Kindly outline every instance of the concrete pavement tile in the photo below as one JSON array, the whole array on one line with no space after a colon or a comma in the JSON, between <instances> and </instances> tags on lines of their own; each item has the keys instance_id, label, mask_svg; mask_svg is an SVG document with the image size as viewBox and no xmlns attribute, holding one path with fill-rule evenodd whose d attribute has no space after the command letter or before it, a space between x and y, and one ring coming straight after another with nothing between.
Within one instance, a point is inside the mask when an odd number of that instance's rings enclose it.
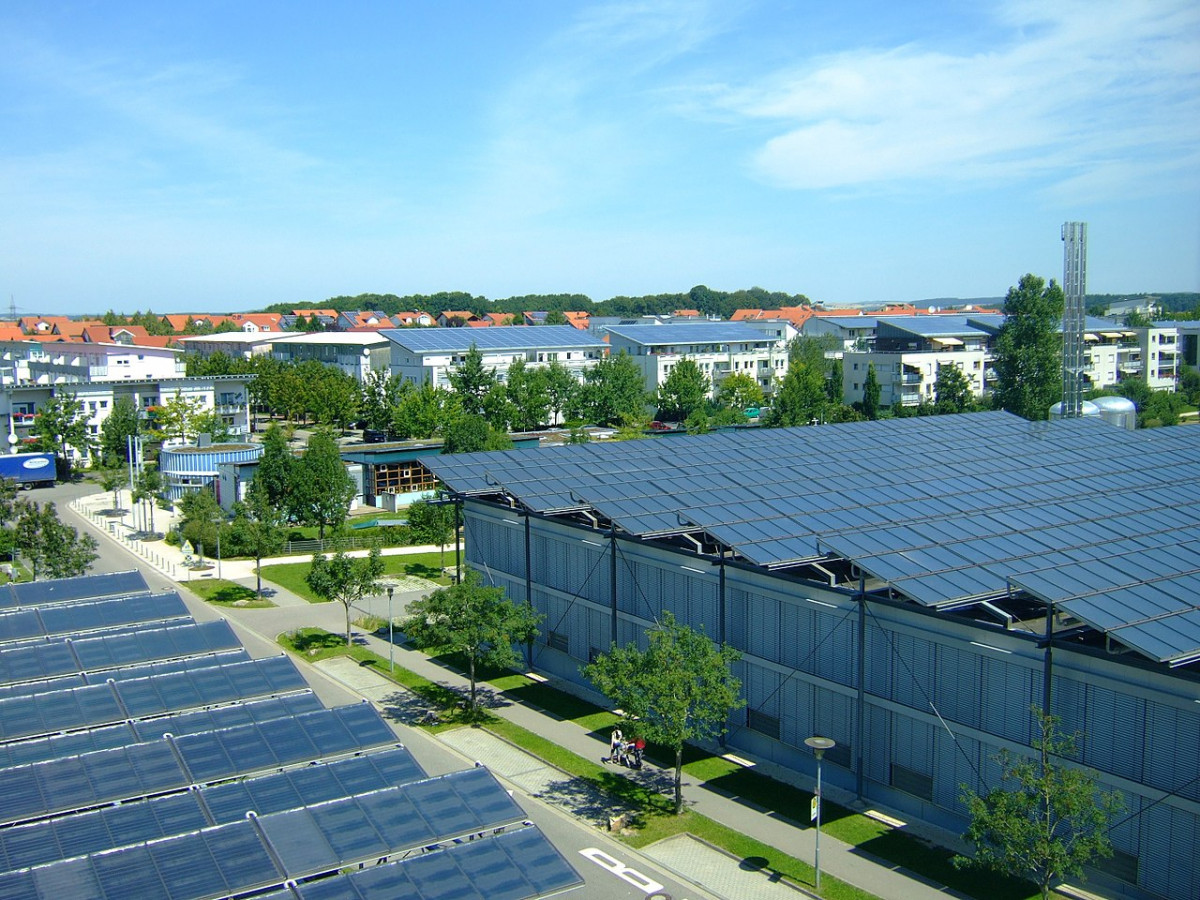
<instances>
[{"instance_id":1,"label":"concrete pavement tile","mask_svg":"<svg viewBox=\"0 0 1200 900\"><path fill-rule=\"evenodd\" d=\"M679 834L643 848L643 854L679 875L728 900L799 900L815 896L806 890L779 879L771 871L737 859L705 842L687 834Z\"/></svg>"}]
</instances>

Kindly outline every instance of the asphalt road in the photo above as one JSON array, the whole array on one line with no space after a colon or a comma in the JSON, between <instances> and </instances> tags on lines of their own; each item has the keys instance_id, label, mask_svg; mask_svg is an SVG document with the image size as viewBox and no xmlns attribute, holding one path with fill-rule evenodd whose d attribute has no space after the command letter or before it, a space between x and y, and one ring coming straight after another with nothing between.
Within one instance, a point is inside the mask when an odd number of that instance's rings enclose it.
<instances>
[{"instance_id":1,"label":"asphalt road","mask_svg":"<svg viewBox=\"0 0 1200 900\"><path fill-rule=\"evenodd\" d=\"M527 814L586 881L566 895L584 900L721 900L697 886L686 882L600 830L558 808L514 789L514 795ZM276 634L303 625L320 624L328 628L331 613L340 619L341 610L318 607L284 607L262 610L216 610L108 537L102 535L68 507L71 500L101 491L95 484L71 483L31 491L23 496L40 503L55 502L62 520L97 538L100 556L91 569L95 573L140 570L153 591L179 591L197 621L227 618L249 652L256 657L277 655L282 651L273 639ZM406 745L429 774L436 775L468 767L474 763L422 731L391 720L400 741ZM327 707L360 702L361 697L309 665L301 665L301 670L320 699Z\"/></svg>"}]
</instances>

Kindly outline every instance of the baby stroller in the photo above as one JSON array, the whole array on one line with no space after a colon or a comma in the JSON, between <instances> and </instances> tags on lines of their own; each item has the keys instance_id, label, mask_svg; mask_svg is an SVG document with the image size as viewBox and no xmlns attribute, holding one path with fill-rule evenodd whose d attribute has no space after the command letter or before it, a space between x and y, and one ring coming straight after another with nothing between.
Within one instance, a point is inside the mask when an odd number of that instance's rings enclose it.
<instances>
[{"instance_id":1,"label":"baby stroller","mask_svg":"<svg viewBox=\"0 0 1200 900\"><path fill-rule=\"evenodd\" d=\"M644 740L639 739L622 743L618 756L618 761L622 764L633 769L640 769L642 766L642 755L645 744Z\"/></svg>"}]
</instances>

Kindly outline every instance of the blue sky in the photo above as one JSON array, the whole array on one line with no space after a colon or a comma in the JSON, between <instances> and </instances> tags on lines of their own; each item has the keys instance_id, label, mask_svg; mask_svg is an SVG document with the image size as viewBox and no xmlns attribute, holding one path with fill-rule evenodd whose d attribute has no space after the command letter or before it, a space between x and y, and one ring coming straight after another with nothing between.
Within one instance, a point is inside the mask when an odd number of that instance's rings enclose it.
<instances>
[{"instance_id":1,"label":"blue sky","mask_svg":"<svg viewBox=\"0 0 1200 900\"><path fill-rule=\"evenodd\" d=\"M0 10L0 299L30 313L246 309L365 292L405 294L457 290L498 298L529 293L585 293L593 298L756 286L805 295L828 304L1001 295L1025 272L1061 278L1063 221L1088 221L1090 292L1200 291L1200 6L1192 0L973 3L744 0L580 3L563 0L319 3L230 0L108 3L7 0Z\"/></svg>"}]
</instances>

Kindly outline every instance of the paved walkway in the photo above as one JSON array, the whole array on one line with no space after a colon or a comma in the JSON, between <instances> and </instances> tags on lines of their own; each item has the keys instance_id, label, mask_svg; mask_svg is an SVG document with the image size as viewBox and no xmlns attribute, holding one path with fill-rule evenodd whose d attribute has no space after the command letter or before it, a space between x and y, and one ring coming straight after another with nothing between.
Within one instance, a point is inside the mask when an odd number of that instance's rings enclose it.
<instances>
[{"instance_id":1,"label":"paved walkway","mask_svg":"<svg viewBox=\"0 0 1200 900\"><path fill-rule=\"evenodd\" d=\"M468 758L478 760L524 792L561 807L601 828L623 811L571 777L506 742L480 729L458 729L438 735L443 744ZM700 841L673 839L643 850L647 856L727 900L778 900L808 893L781 881L767 862L736 859ZM684 797L690 807L732 829L812 863L815 849L815 831L809 824L807 807L790 818L685 780ZM821 871L886 900L932 900L963 895L923 879L823 834L821 838ZM339 633L344 629L344 610L337 604L313 604L277 586L270 599L278 605L273 609L226 609L232 618L267 638L302 625L314 625ZM607 742L573 723L511 701L482 687L491 711L585 758L600 759L608 754ZM316 664L327 674L380 707L391 718L411 725L427 712L419 698L372 671L343 658ZM111 494L98 494L73 502L71 506L96 528L184 586L189 576L180 551L160 541L145 543L132 539L129 518L116 523L101 512L111 506ZM466 691L465 677L402 645L389 646L386 636L356 633L356 639L386 659L391 652L395 664L455 690ZM673 774L648 763L639 771L613 768L669 795L673 789ZM223 578L254 587L253 561L223 561ZM763 767L764 771L811 789L811 781L795 773ZM395 616L422 591L410 591L396 597ZM384 553L427 552L438 548L392 548ZM276 561L306 561L312 557L303 556ZM369 611L379 615L377 598ZM852 800L827 792L832 800ZM158 528L166 527L160 510Z\"/></svg>"}]
</instances>

